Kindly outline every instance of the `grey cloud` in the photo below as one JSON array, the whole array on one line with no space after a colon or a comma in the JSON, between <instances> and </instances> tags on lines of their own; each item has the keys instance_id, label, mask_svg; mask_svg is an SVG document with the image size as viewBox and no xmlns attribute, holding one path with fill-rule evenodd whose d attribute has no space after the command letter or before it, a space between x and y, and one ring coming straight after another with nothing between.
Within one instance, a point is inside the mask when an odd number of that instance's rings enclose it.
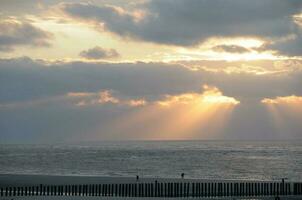
<instances>
[{"instance_id":1,"label":"grey cloud","mask_svg":"<svg viewBox=\"0 0 302 200\"><path fill-rule=\"evenodd\" d=\"M114 49L105 49L101 47L97 46L95 47L87 50L81 51L79 55L82 57L89 59L99 59L112 58L116 58L120 56L120 54Z\"/></svg>"},{"instance_id":2,"label":"grey cloud","mask_svg":"<svg viewBox=\"0 0 302 200\"><path fill-rule=\"evenodd\" d=\"M236 45L218 45L212 48L215 51L221 52L236 53L243 53L250 52L250 50L244 47Z\"/></svg>"},{"instance_id":3,"label":"grey cloud","mask_svg":"<svg viewBox=\"0 0 302 200\"><path fill-rule=\"evenodd\" d=\"M19 105L25 102L40 102L38 103L28 103L24 106L8 107L0 106L0 123L1 131L0 142L50 142L74 140L80 140L84 138L99 139L135 139L144 137L145 123L139 124L132 129L117 133L112 130L113 122L120 117L136 111L137 107L125 106L119 106L111 103L101 104L94 104L90 106L74 106L75 101L67 101L56 98L71 92L96 93L109 89L114 91L114 96L124 99L139 99L143 98L149 101L161 99L167 94L172 95L191 92L202 92L201 85L206 84L217 86L226 96L234 97L242 102L235 108L234 113L224 137L238 139L276 139L272 126L264 113L265 108L259 107L259 100L265 97L285 96L294 94L298 96L302 95L301 89L302 72L298 70L292 73L280 76L270 75L264 75L213 73L205 71L192 71L180 64L148 63L120 63L116 64L106 63L87 63L83 62L57 63L46 63L42 61L35 61L28 58L20 58L16 59L0 59L0 105L14 104ZM289 130L288 134L293 133L295 138L299 138L299 132L301 128L301 123L295 123ZM226 63L220 61L200 61L199 65L221 65ZM133 131L140 134L136 136Z\"/></svg>"},{"instance_id":4,"label":"grey cloud","mask_svg":"<svg viewBox=\"0 0 302 200\"><path fill-rule=\"evenodd\" d=\"M103 22L107 30L122 36L135 38L153 42L185 46L197 44L210 37L217 36L256 36L268 38L282 37L297 31L297 26L293 20L292 15L299 13L302 7L302 2L299 0L257 0L253 1L245 0L230 0L226 2L219 0L190 0L186 1L180 0L152 0L139 8L146 11L146 17L138 21L133 14L125 12L119 12L116 8L105 6L97 6L90 4L64 4L63 9L66 13L73 17L98 22Z\"/></svg>"},{"instance_id":5,"label":"grey cloud","mask_svg":"<svg viewBox=\"0 0 302 200\"><path fill-rule=\"evenodd\" d=\"M21 46L25 45L32 46L41 46L45 47L50 45L50 41L53 37L54 36L50 33L36 27L26 22L22 22L14 20L4 20L0 21L0 51L9 51L13 50L16 46Z\"/></svg>"},{"instance_id":6,"label":"grey cloud","mask_svg":"<svg viewBox=\"0 0 302 200\"><path fill-rule=\"evenodd\" d=\"M226 93L226 95L241 99L259 99L267 97L284 96L295 94L302 95L299 85L301 82L301 68L295 68L287 73L279 75L270 74L258 76L259 75L241 73L237 74L230 74L222 72L211 72L201 69L198 71L193 71L183 66L194 65L207 66L210 68L217 66L238 66L242 67L242 63L219 61L213 61L185 62L181 64L149 63L138 62L136 63L89 63L83 62L51 63L46 64L42 61L35 61L28 58L20 58L16 59L4 59L0 60L0 102L5 103L21 101L26 101L40 98L63 95L69 92L97 92L103 90L111 89L131 97L143 97L154 99L166 94L176 94L190 92L200 92L202 84L208 84L216 86ZM255 62L245 63L248 65L255 65L261 67L268 67L275 64L271 60L260 64ZM293 62L294 66L298 62Z\"/></svg>"},{"instance_id":7,"label":"grey cloud","mask_svg":"<svg viewBox=\"0 0 302 200\"><path fill-rule=\"evenodd\" d=\"M278 54L292 56L302 56L302 47L301 49L302 43L302 33L299 34L294 37L294 38L282 41L277 41L273 43L266 44L263 48L267 50L273 50L277 51Z\"/></svg>"}]
</instances>

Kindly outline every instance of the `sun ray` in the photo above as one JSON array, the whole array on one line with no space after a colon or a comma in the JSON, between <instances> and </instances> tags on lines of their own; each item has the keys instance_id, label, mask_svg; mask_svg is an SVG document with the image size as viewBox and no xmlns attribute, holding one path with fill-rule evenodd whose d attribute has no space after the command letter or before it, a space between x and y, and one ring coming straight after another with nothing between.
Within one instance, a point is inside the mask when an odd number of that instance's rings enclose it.
<instances>
[{"instance_id":1,"label":"sun ray","mask_svg":"<svg viewBox=\"0 0 302 200\"><path fill-rule=\"evenodd\" d=\"M116 120L113 127L114 134L123 134L123 132L131 133L130 137L141 139L171 140L190 139L203 139L216 138L222 133L233 110L240 102L235 99L235 98L224 96L218 88L205 85L203 87L204 92L200 94L196 93L187 93L173 96L169 95L163 99L139 108Z\"/></svg>"}]
</instances>

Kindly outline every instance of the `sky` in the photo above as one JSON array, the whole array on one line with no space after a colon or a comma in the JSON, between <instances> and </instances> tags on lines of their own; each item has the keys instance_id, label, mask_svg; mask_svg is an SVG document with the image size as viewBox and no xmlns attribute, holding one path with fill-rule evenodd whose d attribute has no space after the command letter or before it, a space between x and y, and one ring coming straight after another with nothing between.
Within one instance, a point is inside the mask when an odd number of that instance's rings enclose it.
<instances>
[{"instance_id":1,"label":"sky","mask_svg":"<svg viewBox=\"0 0 302 200\"><path fill-rule=\"evenodd\" d=\"M0 0L0 143L41 143L116 140L302 140L302 0L101 0L84 1L80 0L29 0L25 1L13 0Z\"/></svg>"}]
</instances>

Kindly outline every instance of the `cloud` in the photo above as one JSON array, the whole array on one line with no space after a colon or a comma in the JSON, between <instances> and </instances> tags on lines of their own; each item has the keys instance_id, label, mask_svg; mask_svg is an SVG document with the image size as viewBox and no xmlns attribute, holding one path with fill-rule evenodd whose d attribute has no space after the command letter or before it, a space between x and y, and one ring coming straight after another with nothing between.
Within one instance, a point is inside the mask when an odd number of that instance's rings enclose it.
<instances>
[{"instance_id":1,"label":"cloud","mask_svg":"<svg viewBox=\"0 0 302 200\"><path fill-rule=\"evenodd\" d=\"M214 85L219 88L228 96L243 98L247 99L252 98L262 99L267 97L295 95L301 96L300 81L302 76L301 69L298 61L280 61L276 62L270 61L236 62L214 61L203 61L185 62L177 64L157 63L146 63L142 62L130 63L72 62L57 62L37 61L26 58L4 59L0 59L0 103L6 103L32 100L54 96L60 96L71 92L86 95L108 89L119 92L135 99L139 99L145 96L147 101L152 101L157 99L163 95L169 94L171 95L192 92L200 92L200 86L205 84ZM279 71L286 70L286 73L264 73L260 76L255 73L246 73L246 70L259 70L256 66L267 71ZM192 66L198 67L197 71L190 70ZM230 69L230 72L224 72L224 68ZM247 67L244 65L253 66L255 68ZM238 73L233 73L238 69ZM232 70L228 67L233 67Z\"/></svg>"},{"instance_id":2,"label":"cloud","mask_svg":"<svg viewBox=\"0 0 302 200\"><path fill-rule=\"evenodd\" d=\"M202 94L196 93L187 93L175 95L167 95L164 100L161 100L157 102L158 105L166 107L177 104L188 104L196 101L207 104L215 104L236 105L240 103L239 101L232 97L224 96L220 90L216 87L205 85L203 85L203 92Z\"/></svg>"},{"instance_id":3,"label":"cloud","mask_svg":"<svg viewBox=\"0 0 302 200\"><path fill-rule=\"evenodd\" d=\"M112 91L108 90L104 90L95 93L89 92L72 92L66 93L67 97L71 97L75 101L74 105L81 106L91 106L108 104L126 106L134 106L132 107L143 106L147 104L147 102L143 99L133 99L117 97L112 94Z\"/></svg>"},{"instance_id":4,"label":"cloud","mask_svg":"<svg viewBox=\"0 0 302 200\"><path fill-rule=\"evenodd\" d=\"M288 38L281 40L277 40L277 41L265 44L262 48L268 50L275 50L277 54L281 55L294 56L302 56L302 47L301 49L302 43L302 32L300 32L300 33Z\"/></svg>"},{"instance_id":5,"label":"cloud","mask_svg":"<svg viewBox=\"0 0 302 200\"><path fill-rule=\"evenodd\" d=\"M294 95L298 97L302 96L301 89L302 72L299 68L284 74L265 74L260 76L253 74L241 73L210 72L202 69L195 71L189 70L188 65L197 65L210 67L223 66L227 63L220 61L186 62L177 64L167 63L145 63L141 62L133 63L75 62L51 62L26 58L16 58L12 59L0 59L0 123L1 131L0 142L52 142L68 140L72 138L76 140L91 139L126 139L149 138L144 134L147 127L153 127L155 121L166 127L172 127L176 123L165 124L167 115L179 120L176 124L182 124L184 119L190 119L200 105L207 105L213 109L209 114L213 120L230 114L222 115L221 107L233 107L231 118L224 119L229 125L223 129L223 135L219 134L219 138L238 139L276 139L275 130L267 113L260 101L266 98L271 98ZM129 129L116 132L112 128L114 120L119 120L121 116L128 119L133 113L144 111L145 123L136 123ZM293 125L287 133L289 137L293 133L295 138L300 138L301 122ZM272 67L275 63L271 61L262 63L252 62L246 62L250 65L258 65L262 67ZM293 65L296 66L297 62L279 62L277 68L289 68ZM198 121L193 121L196 126L196 133L201 133ZM203 124L211 127L216 121L212 123L204 119ZM177 110L184 111L186 115L172 113ZM147 118L156 111L160 111L152 119ZM226 64L236 66L237 62L231 62ZM171 105L162 107L159 102ZM206 117L202 112L198 112L200 117ZM209 111L207 106L201 106L204 110ZM216 113L219 115L210 115L210 113ZM189 133L184 129L182 133ZM150 128L149 131L157 131ZM203 84L206 87L200 88Z\"/></svg>"},{"instance_id":6,"label":"cloud","mask_svg":"<svg viewBox=\"0 0 302 200\"><path fill-rule=\"evenodd\" d=\"M12 51L15 47L20 46L34 46L45 47L50 46L50 41L53 37L54 36L50 33L36 27L27 22L23 22L16 20L10 19L6 19L8 20L0 20L0 51Z\"/></svg>"},{"instance_id":7,"label":"cloud","mask_svg":"<svg viewBox=\"0 0 302 200\"><path fill-rule=\"evenodd\" d=\"M75 3L61 4L61 8L65 14L75 18L95 23L99 29L105 29L123 37L129 37L157 43L187 46L195 45L211 37L223 37L250 36L263 37L269 39L283 37L296 32L297 25L292 17L300 12L302 7L302 2L299 0L258 0L254 1L242 0L231 0L227 2L222 2L218 0L204 0L206 1L192 0L187 1L179 0L168 0L164 1L158 0L152 0L137 8L145 15L135 15L135 11L131 12L127 11L120 7L106 6L98 6L91 4Z\"/></svg>"},{"instance_id":8,"label":"cloud","mask_svg":"<svg viewBox=\"0 0 302 200\"><path fill-rule=\"evenodd\" d=\"M101 47L97 46L95 47L87 50L81 51L79 55L84 58L89 59L101 59L112 58L116 58L120 56L120 54L114 49L105 49Z\"/></svg>"},{"instance_id":9,"label":"cloud","mask_svg":"<svg viewBox=\"0 0 302 200\"><path fill-rule=\"evenodd\" d=\"M244 47L236 45L218 45L212 48L214 51L221 52L236 53L245 53L250 52L250 50Z\"/></svg>"},{"instance_id":10,"label":"cloud","mask_svg":"<svg viewBox=\"0 0 302 200\"><path fill-rule=\"evenodd\" d=\"M279 97L273 98L266 98L261 101L262 103L267 104L298 104L302 105L302 97L300 96L292 95L290 96Z\"/></svg>"}]
</instances>

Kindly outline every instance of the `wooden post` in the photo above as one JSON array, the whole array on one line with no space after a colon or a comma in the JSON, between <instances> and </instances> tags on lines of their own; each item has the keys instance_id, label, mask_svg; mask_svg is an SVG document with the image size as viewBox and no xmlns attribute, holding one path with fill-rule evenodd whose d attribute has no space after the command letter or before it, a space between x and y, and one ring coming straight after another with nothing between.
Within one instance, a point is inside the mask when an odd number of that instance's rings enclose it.
<instances>
[{"instance_id":1,"label":"wooden post","mask_svg":"<svg viewBox=\"0 0 302 200\"><path fill-rule=\"evenodd\" d=\"M56 196L57 194L57 186L55 184L53 187L53 195Z\"/></svg>"},{"instance_id":2,"label":"wooden post","mask_svg":"<svg viewBox=\"0 0 302 200\"><path fill-rule=\"evenodd\" d=\"M124 198L125 194L125 184L122 184L122 195Z\"/></svg>"},{"instance_id":3,"label":"wooden post","mask_svg":"<svg viewBox=\"0 0 302 200\"><path fill-rule=\"evenodd\" d=\"M239 196L243 196L243 188L242 183L239 183L239 189L238 194Z\"/></svg>"},{"instance_id":4,"label":"wooden post","mask_svg":"<svg viewBox=\"0 0 302 200\"><path fill-rule=\"evenodd\" d=\"M134 197L134 185L132 184L130 184L130 197Z\"/></svg>"},{"instance_id":5,"label":"wooden post","mask_svg":"<svg viewBox=\"0 0 302 200\"><path fill-rule=\"evenodd\" d=\"M148 182L146 186L147 186L146 190L147 188L146 193L147 197L150 197L150 184Z\"/></svg>"},{"instance_id":6,"label":"wooden post","mask_svg":"<svg viewBox=\"0 0 302 200\"><path fill-rule=\"evenodd\" d=\"M200 197L201 195L201 187L200 183L197 183L197 196Z\"/></svg>"},{"instance_id":7,"label":"wooden post","mask_svg":"<svg viewBox=\"0 0 302 200\"><path fill-rule=\"evenodd\" d=\"M49 185L47 185L46 188L46 195L49 196L50 188L49 190ZM26 190L26 188L24 189ZM25 192L26 192L27 191L25 191ZM25 196L26 196L26 195L25 194Z\"/></svg>"},{"instance_id":8,"label":"wooden post","mask_svg":"<svg viewBox=\"0 0 302 200\"><path fill-rule=\"evenodd\" d=\"M151 189L150 187L151 193L151 197L154 197L154 183L150 183L150 185Z\"/></svg>"},{"instance_id":9,"label":"wooden post","mask_svg":"<svg viewBox=\"0 0 302 200\"><path fill-rule=\"evenodd\" d=\"M179 189L179 196L182 197L183 197L183 183L179 183L180 188Z\"/></svg>"},{"instance_id":10,"label":"wooden post","mask_svg":"<svg viewBox=\"0 0 302 200\"><path fill-rule=\"evenodd\" d=\"M210 183L205 183L205 195L206 197L210 197Z\"/></svg>"},{"instance_id":11,"label":"wooden post","mask_svg":"<svg viewBox=\"0 0 302 200\"><path fill-rule=\"evenodd\" d=\"M210 183L205 183L205 189L206 195L204 196L209 197L210 197Z\"/></svg>"},{"instance_id":12,"label":"wooden post","mask_svg":"<svg viewBox=\"0 0 302 200\"><path fill-rule=\"evenodd\" d=\"M171 183L172 185L172 197L176 197L176 187L175 183Z\"/></svg>"},{"instance_id":13,"label":"wooden post","mask_svg":"<svg viewBox=\"0 0 302 200\"><path fill-rule=\"evenodd\" d=\"M118 189L117 196L119 196L120 198L121 194L121 184L118 184Z\"/></svg>"},{"instance_id":14,"label":"wooden post","mask_svg":"<svg viewBox=\"0 0 302 200\"><path fill-rule=\"evenodd\" d=\"M13 187L13 196L16 196L16 189L17 188Z\"/></svg>"},{"instance_id":15,"label":"wooden post","mask_svg":"<svg viewBox=\"0 0 302 200\"><path fill-rule=\"evenodd\" d=\"M110 194L110 190L109 192L110 187L109 189L110 185L111 184L105 184L105 196L109 196Z\"/></svg>"},{"instance_id":16,"label":"wooden post","mask_svg":"<svg viewBox=\"0 0 302 200\"><path fill-rule=\"evenodd\" d=\"M138 197L141 197L141 189L142 191L141 187L142 187L140 182L138 185Z\"/></svg>"},{"instance_id":17,"label":"wooden post","mask_svg":"<svg viewBox=\"0 0 302 200\"><path fill-rule=\"evenodd\" d=\"M118 196L118 184L115 184L115 196Z\"/></svg>"},{"instance_id":18,"label":"wooden post","mask_svg":"<svg viewBox=\"0 0 302 200\"><path fill-rule=\"evenodd\" d=\"M147 183L147 197L150 197L151 195L151 188L150 183Z\"/></svg>"}]
</instances>

